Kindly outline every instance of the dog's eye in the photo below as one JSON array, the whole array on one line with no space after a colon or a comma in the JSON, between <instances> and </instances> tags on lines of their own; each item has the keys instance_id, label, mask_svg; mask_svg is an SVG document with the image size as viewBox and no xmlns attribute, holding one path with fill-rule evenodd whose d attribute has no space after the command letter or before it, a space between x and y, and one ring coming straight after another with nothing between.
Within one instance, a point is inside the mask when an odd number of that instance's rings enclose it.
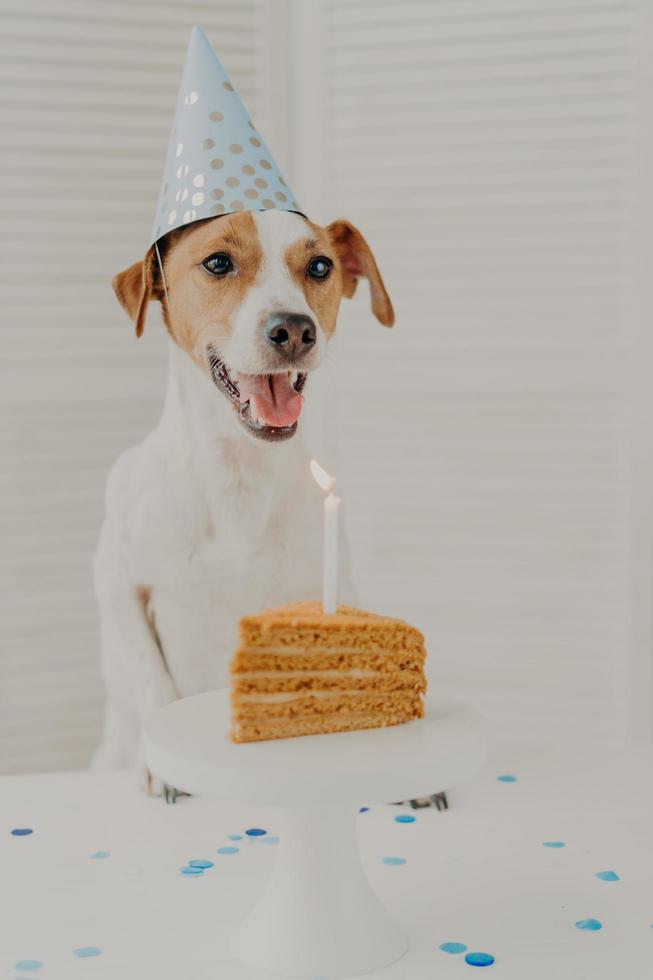
<instances>
[{"instance_id":1,"label":"dog's eye","mask_svg":"<svg viewBox=\"0 0 653 980\"><path fill-rule=\"evenodd\" d=\"M319 256L312 259L309 264L307 270L307 274L312 278L318 280L326 279L329 275L333 267L332 261L327 256Z\"/></svg>"},{"instance_id":2,"label":"dog's eye","mask_svg":"<svg viewBox=\"0 0 653 980\"><path fill-rule=\"evenodd\" d=\"M215 253L204 260L203 265L210 273L216 276L223 276L233 270L233 264L229 256L225 253Z\"/></svg>"}]
</instances>

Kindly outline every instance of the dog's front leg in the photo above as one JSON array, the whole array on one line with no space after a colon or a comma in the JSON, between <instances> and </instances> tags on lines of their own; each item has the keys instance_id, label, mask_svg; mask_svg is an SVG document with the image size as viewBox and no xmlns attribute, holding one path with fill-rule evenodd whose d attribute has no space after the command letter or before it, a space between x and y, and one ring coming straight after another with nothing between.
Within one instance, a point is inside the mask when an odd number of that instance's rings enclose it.
<instances>
[{"instance_id":1,"label":"dog's front leg","mask_svg":"<svg viewBox=\"0 0 653 980\"><path fill-rule=\"evenodd\" d=\"M165 795L165 787L157 782L144 768L141 744L143 726L152 711L178 698L178 693L168 670L156 630L148 609L149 594L146 589L125 587L117 591L97 590L100 616L103 672L108 694L103 737L93 761L94 768L108 769L129 766L137 766L146 791L158 795Z\"/></svg>"}]
</instances>

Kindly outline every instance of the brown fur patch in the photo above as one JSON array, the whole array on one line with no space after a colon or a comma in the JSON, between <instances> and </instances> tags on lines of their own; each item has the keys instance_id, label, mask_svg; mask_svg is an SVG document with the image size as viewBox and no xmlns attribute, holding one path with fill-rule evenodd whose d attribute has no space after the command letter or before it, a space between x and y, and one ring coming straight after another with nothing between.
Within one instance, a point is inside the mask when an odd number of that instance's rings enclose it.
<instances>
[{"instance_id":1,"label":"brown fur patch","mask_svg":"<svg viewBox=\"0 0 653 980\"><path fill-rule=\"evenodd\" d=\"M292 278L302 290L308 304L316 315L319 324L328 336L334 332L341 299L343 294L341 271L337 253L326 230L307 220L307 224L312 234L311 238L304 238L294 243L287 249L284 257ZM319 256L325 256L333 262L334 269L326 280L314 280L307 273L307 268L311 260Z\"/></svg>"},{"instance_id":2,"label":"brown fur patch","mask_svg":"<svg viewBox=\"0 0 653 980\"><path fill-rule=\"evenodd\" d=\"M204 369L206 364L205 351L210 342L217 346L232 333L231 317L255 281L262 261L262 253L254 220L249 212L240 212L190 227L182 242L170 248L164 261L164 267L170 302L168 313L168 326L175 341ZM208 273L202 264L207 257L216 252L226 252L231 258L238 273L218 278Z\"/></svg>"}]
</instances>

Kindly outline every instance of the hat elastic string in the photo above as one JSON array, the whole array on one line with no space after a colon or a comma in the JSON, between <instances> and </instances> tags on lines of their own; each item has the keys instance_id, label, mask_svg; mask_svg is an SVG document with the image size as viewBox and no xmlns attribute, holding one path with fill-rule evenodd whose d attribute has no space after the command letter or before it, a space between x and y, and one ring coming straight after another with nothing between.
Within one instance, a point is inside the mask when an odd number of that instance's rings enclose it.
<instances>
[{"instance_id":1,"label":"hat elastic string","mask_svg":"<svg viewBox=\"0 0 653 980\"><path fill-rule=\"evenodd\" d=\"M170 308L168 292L163 266L160 255L158 247L158 242L155 242L154 245L157 257L163 284L166 303L169 313Z\"/></svg>"}]
</instances>

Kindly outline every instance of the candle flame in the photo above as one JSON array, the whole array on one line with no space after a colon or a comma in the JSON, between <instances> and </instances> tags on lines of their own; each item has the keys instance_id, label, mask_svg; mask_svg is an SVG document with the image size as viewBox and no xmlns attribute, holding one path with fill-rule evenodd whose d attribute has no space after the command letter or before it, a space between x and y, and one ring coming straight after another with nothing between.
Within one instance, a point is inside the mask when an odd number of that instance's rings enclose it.
<instances>
[{"instance_id":1,"label":"candle flame","mask_svg":"<svg viewBox=\"0 0 653 980\"><path fill-rule=\"evenodd\" d=\"M325 471L315 459L312 459L310 463L311 472L318 485L326 492L331 492L335 486L335 478Z\"/></svg>"}]
</instances>

